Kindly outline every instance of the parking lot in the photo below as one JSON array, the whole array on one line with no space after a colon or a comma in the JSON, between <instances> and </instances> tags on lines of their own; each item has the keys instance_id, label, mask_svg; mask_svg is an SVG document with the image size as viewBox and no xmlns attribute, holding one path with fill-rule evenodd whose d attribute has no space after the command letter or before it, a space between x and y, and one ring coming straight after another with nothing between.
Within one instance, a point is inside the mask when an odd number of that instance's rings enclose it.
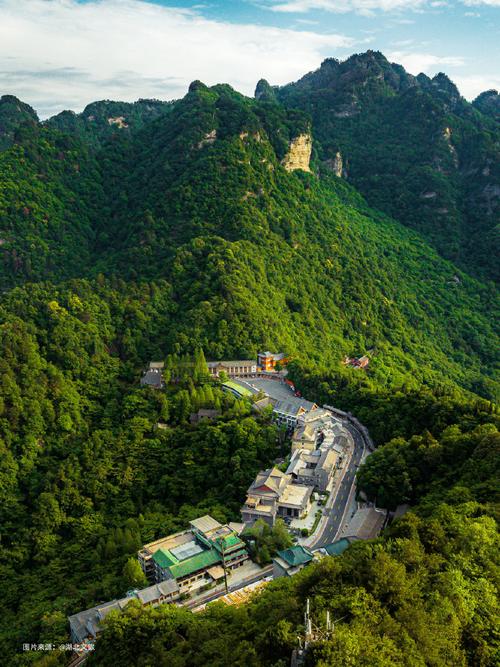
<instances>
[{"instance_id":1,"label":"parking lot","mask_svg":"<svg viewBox=\"0 0 500 667\"><path fill-rule=\"evenodd\" d=\"M273 399L280 401L290 401L291 398L295 398L294 392L291 389L287 384L279 380L258 377L260 378L249 378L245 381L255 388L264 392ZM299 400L305 409L308 410L312 408L314 404L310 401L302 398L294 400Z\"/></svg>"}]
</instances>

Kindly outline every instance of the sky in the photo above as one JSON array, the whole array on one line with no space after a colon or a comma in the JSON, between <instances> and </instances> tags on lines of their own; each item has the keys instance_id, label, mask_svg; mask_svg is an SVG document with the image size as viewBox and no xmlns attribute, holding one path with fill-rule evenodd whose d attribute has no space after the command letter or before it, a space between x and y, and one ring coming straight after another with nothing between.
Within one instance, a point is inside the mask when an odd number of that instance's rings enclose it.
<instances>
[{"instance_id":1,"label":"sky","mask_svg":"<svg viewBox=\"0 0 500 667\"><path fill-rule=\"evenodd\" d=\"M198 79L207 84L228 83L243 94L252 95L258 80L265 77L273 85L288 83L317 68L326 57L344 58L370 49L382 51L391 61L400 63L412 74L445 72L458 86L463 96L470 100L484 90L500 87L500 0L201 0L194 2L183 0L0 0L0 94L12 94L32 105L43 119L67 108L79 112L90 102L103 99L131 101L141 98L175 99L184 96L191 81Z\"/></svg>"}]
</instances>

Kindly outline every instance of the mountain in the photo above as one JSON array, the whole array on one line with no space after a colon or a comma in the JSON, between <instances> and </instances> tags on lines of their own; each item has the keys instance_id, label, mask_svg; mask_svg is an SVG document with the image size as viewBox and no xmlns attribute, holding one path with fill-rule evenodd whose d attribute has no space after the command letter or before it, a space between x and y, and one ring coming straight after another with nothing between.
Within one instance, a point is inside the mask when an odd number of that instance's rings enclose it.
<instances>
[{"instance_id":1,"label":"mountain","mask_svg":"<svg viewBox=\"0 0 500 667\"><path fill-rule=\"evenodd\" d=\"M2 253L4 262L3 278L5 287L26 280L91 278L101 274L134 281L167 282L165 290L176 311L166 351L199 345L213 358L233 355L254 356L261 345L287 348L296 358L337 369L344 356L374 350L369 376L376 385L451 384L490 398L496 393L490 353L495 336L490 309L494 292L440 258L423 239L372 208L346 183L326 173L320 180L309 171L311 147L309 119L300 112L245 98L226 86L207 87L196 81L187 96L163 116L132 133L116 136L95 153L79 138L43 127L28 128L26 138L0 156L0 162L16 180L6 189Z\"/></svg>"},{"instance_id":2,"label":"mountain","mask_svg":"<svg viewBox=\"0 0 500 667\"><path fill-rule=\"evenodd\" d=\"M22 102L12 95L4 95L0 97L0 151L11 146L14 141L16 130L24 123L36 124L38 121L38 117L35 111L27 104Z\"/></svg>"},{"instance_id":3,"label":"mountain","mask_svg":"<svg viewBox=\"0 0 500 667\"><path fill-rule=\"evenodd\" d=\"M95 148L99 147L105 140L112 138L118 134L128 134L172 109L173 102L168 102L157 100L141 99L133 103L120 102L105 100L91 103L79 114L69 110L64 111L48 119L44 125L78 137Z\"/></svg>"},{"instance_id":4,"label":"mountain","mask_svg":"<svg viewBox=\"0 0 500 667\"><path fill-rule=\"evenodd\" d=\"M95 157L83 142L71 135L50 130L39 124L24 121L17 127L14 146L0 153L0 286L9 287L27 280L58 279L71 276L83 275L90 264L96 216L101 215L103 210L101 176Z\"/></svg>"},{"instance_id":5,"label":"mountain","mask_svg":"<svg viewBox=\"0 0 500 667\"><path fill-rule=\"evenodd\" d=\"M378 51L354 55L342 62L332 59L325 60L317 71L309 73L295 83L270 89L261 81L255 94L259 96L266 90L267 99L274 98L287 107L300 109L311 115L316 158L315 170L320 173L330 170L346 179L365 195L369 204L419 232L443 255L471 274L485 278L498 279L498 225L500 221L500 148L497 123L493 119L498 102L494 91L486 92L472 104L467 103L446 75L441 73L431 79L425 75L411 76L399 65L391 63Z\"/></svg>"},{"instance_id":6,"label":"mountain","mask_svg":"<svg viewBox=\"0 0 500 667\"><path fill-rule=\"evenodd\" d=\"M495 120L500 120L500 95L497 90L492 89L482 93L471 103L484 114L492 116Z\"/></svg>"},{"instance_id":7,"label":"mountain","mask_svg":"<svg viewBox=\"0 0 500 667\"><path fill-rule=\"evenodd\" d=\"M404 108L417 166L423 155L419 142L445 118L452 138L427 142L439 159L450 200L477 187L478 174L466 184L453 162L454 133L470 137L470 153L482 161L498 140L495 120L463 101L447 78L411 77L378 55L356 56L354 70L330 60L319 77L308 74L297 98L260 81L256 100L240 95L229 86L192 83L185 97L170 104L96 102L79 115L65 113L40 124L29 107L10 97L3 104L3 141L0 163L0 639L6 663L23 667L36 659L64 665L71 657L62 651L40 656L20 649L26 641L60 646L68 643L67 615L122 596L139 583L130 575L139 545L184 529L188 521L208 513L223 522L235 519L254 474L289 454L289 441L264 412L258 416L247 401L237 401L207 378L204 358L254 358L261 348L288 352L290 377L306 398L352 411L368 426L378 448L359 473L359 485L370 502L382 498L389 508L410 501L414 511L377 540L351 546L345 555L306 570L297 578L274 583L250 605L233 609L216 605L200 616L164 604L159 610L134 608L110 621L88 664L249 665L288 665L299 634L307 597L319 622L329 610L335 623L335 636L315 647L308 657L310 664L403 665L494 665L495 598L492 575L497 554L494 518L497 507L498 296L494 285L475 264L483 255L459 254L460 266L444 257L443 238L390 215L374 198L416 202L412 180L381 177L365 188L358 159L386 168L388 132L381 109ZM140 384L141 372L151 359L165 361L165 389L155 391ZM355 135L355 119L382 125L379 145ZM407 167L413 159L400 123L393 138ZM343 358L367 353L370 365L361 371L343 365ZM220 416L191 425L190 415L202 408L215 409ZM320 113L304 102L335 95L345 91ZM336 146L326 130L331 118L346 143ZM490 217L477 215L488 226L495 215L493 196Z\"/></svg>"}]
</instances>

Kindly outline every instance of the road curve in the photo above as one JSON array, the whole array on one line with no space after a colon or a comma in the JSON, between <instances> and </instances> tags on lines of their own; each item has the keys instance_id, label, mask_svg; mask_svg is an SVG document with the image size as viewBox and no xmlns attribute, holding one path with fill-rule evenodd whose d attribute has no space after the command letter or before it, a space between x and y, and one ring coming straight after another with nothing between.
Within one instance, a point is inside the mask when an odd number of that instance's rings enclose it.
<instances>
[{"instance_id":1,"label":"road curve","mask_svg":"<svg viewBox=\"0 0 500 667\"><path fill-rule=\"evenodd\" d=\"M349 431L352 436L354 444L353 451L347 467L344 472L340 486L337 490L334 500L331 506L327 506L325 514L329 519L326 524L310 546L313 548L317 548L333 542L338 538L344 523L350 518L348 510L355 494L355 481L356 473L366 448L365 442L363 436L353 425L344 422L345 428Z\"/></svg>"}]
</instances>

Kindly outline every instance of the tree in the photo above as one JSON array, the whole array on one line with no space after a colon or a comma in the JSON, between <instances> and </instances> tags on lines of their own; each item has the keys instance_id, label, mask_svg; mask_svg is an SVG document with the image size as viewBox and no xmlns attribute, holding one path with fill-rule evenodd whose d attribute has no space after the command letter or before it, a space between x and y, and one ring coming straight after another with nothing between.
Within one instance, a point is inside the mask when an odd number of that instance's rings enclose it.
<instances>
[{"instance_id":1,"label":"tree","mask_svg":"<svg viewBox=\"0 0 500 667\"><path fill-rule=\"evenodd\" d=\"M137 559L131 556L126 562L123 568L123 575L126 587L134 588L145 588L148 584L147 579Z\"/></svg>"}]
</instances>

